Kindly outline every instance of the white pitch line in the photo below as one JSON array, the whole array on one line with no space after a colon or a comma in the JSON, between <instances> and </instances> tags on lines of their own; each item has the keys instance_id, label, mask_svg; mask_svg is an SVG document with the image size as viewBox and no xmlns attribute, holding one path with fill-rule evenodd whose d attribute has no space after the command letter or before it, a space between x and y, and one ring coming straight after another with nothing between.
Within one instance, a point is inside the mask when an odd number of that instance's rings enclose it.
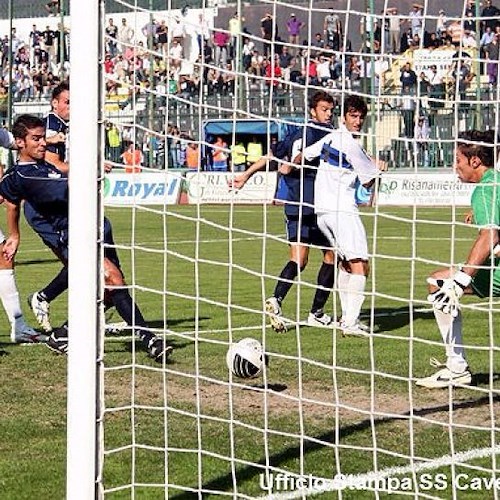
<instances>
[{"instance_id":1,"label":"white pitch line","mask_svg":"<svg viewBox=\"0 0 500 500\"><path fill-rule=\"evenodd\" d=\"M472 460L476 459L489 457L493 454L500 454L500 445L495 447L479 448L457 453L454 455L445 455L433 460L422 462L418 462L412 465L390 467L377 472L372 471L367 473L347 476L345 480L336 480L321 478L313 478L323 483L324 487L303 489L284 493L276 493L258 498L269 500L283 500L300 498L327 492L336 491L351 487L378 484L384 479L391 477L420 472L433 470L455 464L459 465ZM300 477L294 473L293 476Z\"/></svg>"},{"instance_id":2,"label":"white pitch line","mask_svg":"<svg viewBox=\"0 0 500 500\"><path fill-rule=\"evenodd\" d=\"M229 239L215 238L214 239L194 240L169 240L167 247L169 249L174 248L178 245L191 245L195 243L200 244L228 243ZM25 261L34 260L33 254L50 253L49 249L45 247L41 248L25 247L22 256L18 256L17 266L25 266ZM231 242L236 243L250 241L264 240L266 236L259 236L255 237L245 237L231 238ZM376 240L385 240L406 241L410 238L397 236L378 236ZM163 245L165 241L155 240L145 242L140 246L145 247L149 246L159 247ZM126 241L115 241L115 247L131 247L128 240ZM278 234L272 236L276 241L281 240L285 242L286 234ZM418 238L419 241L443 241L443 238ZM470 241L470 239L461 238L457 238L453 241ZM371 236L368 236L369 241L373 239ZM159 249L155 248L156 252ZM54 260L55 264L58 261Z\"/></svg>"},{"instance_id":3,"label":"white pitch line","mask_svg":"<svg viewBox=\"0 0 500 500\"><path fill-rule=\"evenodd\" d=\"M200 243L204 244L209 243L226 243L230 240L227 238L212 238L214 239L188 240L181 240L169 239L169 245L172 246L179 244L187 244ZM411 238L403 236L376 236L377 240L411 241ZM252 241L266 238L266 235L257 235L259 236L231 238L232 242ZM417 241L443 241L443 238L433 237L418 237ZM143 245L160 245L165 242L162 240L146 241ZM287 236L284 234L272 234L273 238L279 239L283 239ZM462 241L467 242L471 241L470 238L456 238L452 241ZM128 245L129 240L124 241L116 241L116 245ZM374 239L369 234L368 238L369 240Z\"/></svg>"}]
</instances>

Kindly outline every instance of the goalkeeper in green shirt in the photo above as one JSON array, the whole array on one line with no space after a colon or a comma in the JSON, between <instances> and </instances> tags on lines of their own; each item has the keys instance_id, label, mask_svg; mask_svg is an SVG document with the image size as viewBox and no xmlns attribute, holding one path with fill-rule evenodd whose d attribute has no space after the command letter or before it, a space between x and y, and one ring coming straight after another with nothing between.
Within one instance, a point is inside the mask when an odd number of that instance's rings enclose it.
<instances>
[{"instance_id":1,"label":"goalkeeper in green shirt","mask_svg":"<svg viewBox=\"0 0 500 500\"><path fill-rule=\"evenodd\" d=\"M417 379L417 385L429 388L442 388L450 386L467 386L472 384L472 376L465 355L465 351L462 340L462 318L459 301L463 294L473 294L482 298L491 296L500 297L500 249L499 240L500 218L500 172L494 169L496 154L495 132L491 130L484 132L472 130L460 134L455 152L455 170L461 182L477 184L472 194L471 201L473 216L473 222L478 228L478 234L470 250L465 263L458 268L447 268L436 271L428 278L429 288L428 300L432 303L437 324L446 349L446 364L441 364L433 359L430 363L439 370L429 377Z\"/></svg>"}]
</instances>

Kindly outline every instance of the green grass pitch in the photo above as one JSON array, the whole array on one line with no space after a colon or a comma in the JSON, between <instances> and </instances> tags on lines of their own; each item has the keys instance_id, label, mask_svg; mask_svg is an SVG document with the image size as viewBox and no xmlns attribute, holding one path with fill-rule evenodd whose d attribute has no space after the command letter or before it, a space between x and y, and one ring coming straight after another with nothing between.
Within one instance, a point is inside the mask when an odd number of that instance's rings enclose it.
<instances>
[{"instance_id":1,"label":"green grass pitch","mask_svg":"<svg viewBox=\"0 0 500 500\"><path fill-rule=\"evenodd\" d=\"M414 386L412 378L430 374L429 357L444 358L439 334L426 300L425 276L437 266L464 260L477 231L460 223L461 211L429 208L411 209L386 207L362 210L373 257L363 320L375 327L371 339L343 338L333 330L310 328L296 321L306 319L322 254L313 248L308 266L284 302L284 315L294 321L288 333L279 335L271 331L262 312L262 301L272 293L277 275L288 258L281 207L175 206L164 213L148 206L138 209L107 209L127 280L148 322L160 333L166 328L175 350L166 372L149 360L127 331L106 336L104 363L104 486L107 498L197 498L196 491L204 491L203 498L211 498L216 491L253 497L264 495L259 479L265 469L332 479L336 473L357 474L413 465L408 456L418 461L487 447L498 441L496 415L498 411L497 350L489 348L497 340L496 314L489 314L487 302L464 298L464 329L470 363L478 385L468 390L430 391ZM2 308L0 312L0 402L0 497L4 500L64 498L65 489L66 357L55 355L43 346L11 345L8 324ZM23 227L21 248L17 258L17 279L27 319L33 320L25 302L27 295L49 281L60 266L29 228ZM229 341L249 336L261 340L271 361L264 377L249 381L230 379L224 358ZM465 473L487 477L496 466L491 457L472 460L465 465L437 467L432 473ZM53 323L65 320L66 295L52 304ZM343 491L343 498L375 498L372 491ZM429 496L451 498L451 484L443 491L425 491ZM485 498L485 492L467 491L460 498ZM334 314L338 306L332 296L327 311ZM337 498L337 493L324 493L322 498ZM120 321L116 314L108 321Z\"/></svg>"}]
</instances>

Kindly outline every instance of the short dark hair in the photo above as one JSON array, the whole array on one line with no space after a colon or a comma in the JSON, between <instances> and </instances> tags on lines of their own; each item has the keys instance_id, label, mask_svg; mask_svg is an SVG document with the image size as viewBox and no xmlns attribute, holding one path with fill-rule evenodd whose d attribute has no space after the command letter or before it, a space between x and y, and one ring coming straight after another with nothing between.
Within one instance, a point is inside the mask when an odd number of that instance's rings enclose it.
<instances>
[{"instance_id":1,"label":"short dark hair","mask_svg":"<svg viewBox=\"0 0 500 500\"><path fill-rule=\"evenodd\" d=\"M495 131L493 130L482 131L476 130L467 130L469 131L461 132L458 136L457 147L463 155L470 159L475 156L479 158L484 166L493 167L495 163Z\"/></svg>"},{"instance_id":2,"label":"short dark hair","mask_svg":"<svg viewBox=\"0 0 500 500\"><path fill-rule=\"evenodd\" d=\"M334 100L333 96L329 93L323 90L319 90L313 93L309 100L309 109L315 109L318 103L322 101L323 101L334 104Z\"/></svg>"},{"instance_id":3,"label":"short dark hair","mask_svg":"<svg viewBox=\"0 0 500 500\"><path fill-rule=\"evenodd\" d=\"M69 91L69 84L67 81L63 81L53 89L52 96L52 100L54 99L58 99L61 94L65 91Z\"/></svg>"},{"instance_id":4,"label":"short dark hair","mask_svg":"<svg viewBox=\"0 0 500 500\"><path fill-rule=\"evenodd\" d=\"M40 127L45 128L45 121L40 118L33 115L25 114L18 117L15 121L12 128L12 133L15 139L25 139L30 129L31 130Z\"/></svg>"},{"instance_id":5,"label":"short dark hair","mask_svg":"<svg viewBox=\"0 0 500 500\"><path fill-rule=\"evenodd\" d=\"M344 116L350 111L355 111L361 113L363 117L366 117L368 109L365 99L359 96L355 95L348 95L344 100Z\"/></svg>"}]
</instances>

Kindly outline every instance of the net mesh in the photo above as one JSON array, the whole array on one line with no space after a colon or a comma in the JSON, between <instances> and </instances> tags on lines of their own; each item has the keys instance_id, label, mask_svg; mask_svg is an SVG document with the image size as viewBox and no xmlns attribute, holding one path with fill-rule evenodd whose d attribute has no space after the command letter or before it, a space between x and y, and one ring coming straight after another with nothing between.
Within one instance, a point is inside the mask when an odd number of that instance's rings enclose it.
<instances>
[{"instance_id":1,"label":"net mesh","mask_svg":"<svg viewBox=\"0 0 500 500\"><path fill-rule=\"evenodd\" d=\"M312 1L291 6L271 0L259 5L175 9L167 2L167 11L127 2L106 2L103 51L106 148L101 152L114 169L105 182L105 199L129 288L153 330L176 348L165 367L148 359L128 328L115 316L108 316L104 350L102 471L101 488L106 497L126 491L134 495L205 496L303 498L324 491L339 497L354 497L362 490L378 499L388 491L415 498L457 497L459 489L481 489L497 479L496 455L497 409L495 299L463 300L466 349L476 384L466 389L427 390L414 386L415 379L432 373L428 360L445 354L427 297L425 278L436 267L458 264L467 254L478 228L462 222L470 191L452 179L453 147L460 130L495 128L498 114L497 64L492 47L480 42L490 20L476 2L449 6L450 12L441 13L437 1L394 9L392 3L347 1L336 7ZM339 124L344 96L356 93L367 100L369 111L361 141L369 153L387 164L376 206L360 209L369 240L371 270L362 317L371 330L365 338L343 337L338 328L309 328L305 320L315 288L321 253L313 248L307 268L299 274L282 308L289 330L281 336L270 329L263 306L289 257L281 207L273 201L278 180L271 161L240 191L229 191L227 182L237 176L237 143L260 157L295 124L308 120L307 98L318 89L329 89L336 101L334 123ZM268 357L268 365L258 379L240 380L225 365L228 345L247 337L258 339ZM339 309L335 292L326 306L335 317ZM299 20L297 37L286 30L289 19ZM172 204L175 197L188 204Z\"/></svg>"}]
</instances>

